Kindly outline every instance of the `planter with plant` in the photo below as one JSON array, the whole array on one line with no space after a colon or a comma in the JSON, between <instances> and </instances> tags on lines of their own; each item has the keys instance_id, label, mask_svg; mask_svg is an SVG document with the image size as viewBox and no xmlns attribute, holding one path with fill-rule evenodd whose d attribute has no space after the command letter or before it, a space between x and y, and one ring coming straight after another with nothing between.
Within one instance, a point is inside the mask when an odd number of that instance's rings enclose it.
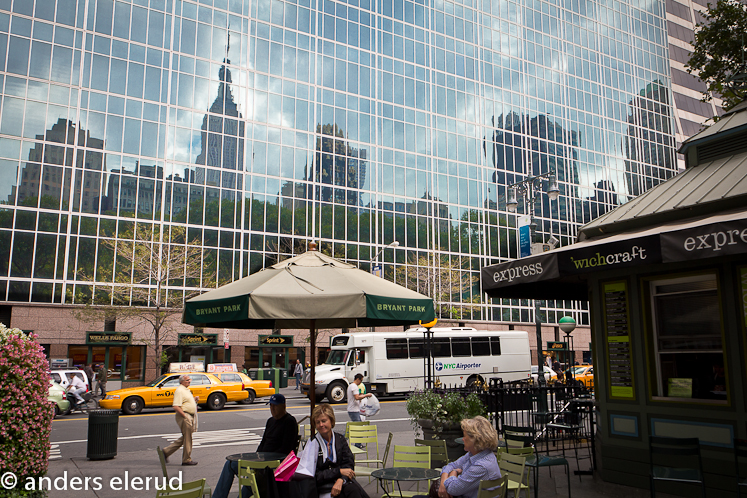
<instances>
[{"instance_id":1,"label":"planter with plant","mask_svg":"<svg viewBox=\"0 0 747 498\"><path fill-rule=\"evenodd\" d=\"M455 439L463 436L460 423L464 419L481 415L486 417L487 409L477 393L471 393L465 397L456 392L439 393L429 389L422 391L416 391L408 398L406 407L417 436L423 435L423 439L446 439L450 459L455 459L463 454L462 446L456 443Z\"/></svg>"}]
</instances>

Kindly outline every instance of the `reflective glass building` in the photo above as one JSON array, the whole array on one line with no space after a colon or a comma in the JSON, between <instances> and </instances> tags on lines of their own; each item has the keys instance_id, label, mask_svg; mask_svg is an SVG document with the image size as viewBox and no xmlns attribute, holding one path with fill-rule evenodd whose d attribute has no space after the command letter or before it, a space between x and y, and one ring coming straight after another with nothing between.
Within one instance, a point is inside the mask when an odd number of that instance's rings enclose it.
<instances>
[{"instance_id":1,"label":"reflective glass building","mask_svg":"<svg viewBox=\"0 0 747 498\"><path fill-rule=\"evenodd\" d=\"M556 236L565 245L575 236L576 227L673 175L676 170L666 18L664 1L509 0L0 0L0 300L13 307L29 303L84 304L118 274L100 270L116 264L106 240L132 240L135 230L153 230L161 244L197 243L210 279L170 280L166 290L179 300L185 291L212 288L304 250L309 240L318 240L322 251L369 269L371 260L387 243L400 242L379 255L384 277L436 296L441 317L459 321L532 321L532 307L525 301L487 302L479 289L479 268L518 256L516 216L506 211L506 186L529 175L556 170L562 194L556 203L541 195L535 209L542 237ZM588 324L580 304L559 301L548 303L546 321L554 322L569 311Z\"/></svg>"}]
</instances>

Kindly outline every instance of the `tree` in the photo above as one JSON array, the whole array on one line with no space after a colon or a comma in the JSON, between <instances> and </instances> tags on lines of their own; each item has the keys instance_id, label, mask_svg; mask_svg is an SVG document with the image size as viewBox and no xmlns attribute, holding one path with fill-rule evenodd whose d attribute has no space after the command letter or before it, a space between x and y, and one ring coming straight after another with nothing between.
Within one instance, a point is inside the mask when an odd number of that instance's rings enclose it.
<instances>
[{"instance_id":1,"label":"tree","mask_svg":"<svg viewBox=\"0 0 747 498\"><path fill-rule=\"evenodd\" d=\"M688 72L697 75L706 85L707 89L702 100L706 102L711 100L713 94L719 95L724 100L724 108L728 110L743 101L747 95L747 67L745 63L747 53L745 33L747 29L747 6L736 0L720 0L714 5L709 3L708 8L704 15L706 22L697 24L693 45L694 50L687 64Z\"/></svg>"},{"instance_id":2,"label":"tree","mask_svg":"<svg viewBox=\"0 0 747 498\"><path fill-rule=\"evenodd\" d=\"M95 290L90 304L77 313L79 319L91 322L102 318L130 323L147 323L151 332L144 342L153 348L153 365L159 374L163 361L163 346L175 333L174 319L182 313L184 301L199 292L201 288L215 287L216 281L215 257L206 257L198 239L187 242L185 228L165 225L137 224L133 233L120 233L119 239L102 239L103 250L99 252L99 257L96 278L89 278L79 272L79 278L93 281Z\"/></svg>"},{"instance_id":3,"label":"tree","mask_svg":"<svg viewBox=\"0 0 747 498\"><path fill-rule=\"evenodd\" d=\"M402 282L408 288L427 296L433 298L438 318L458 320L470 318L473 312L479 312L480 293L478 288L475 294L472 289L479 284L479 278L464 268L469 268L469 258L455 258L449 259L449 255L435 256L421 256L412 259L407 265L398 267L396 281Z\"/></svg>"}]
</instances>

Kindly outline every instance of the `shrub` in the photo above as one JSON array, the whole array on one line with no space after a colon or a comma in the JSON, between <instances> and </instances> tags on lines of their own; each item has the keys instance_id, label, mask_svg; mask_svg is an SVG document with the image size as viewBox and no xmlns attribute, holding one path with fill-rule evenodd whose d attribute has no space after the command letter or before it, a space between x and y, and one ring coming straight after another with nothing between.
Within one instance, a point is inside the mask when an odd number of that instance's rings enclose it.
<instances>
[{"instance_id":1,"label":"shrub","mask_svg":"<svg viewBox=\"0 0 747 498\"><path fill-rule=\"evenodd\" d=\"M48 398L49 381L48 364L42 348L36 341L36 336L14 328L7 328L0 323L0 407L0 476L11 471L17 476L18 482L15 489L9 490L0 487L0 498L38 495L22 491L27 477L37 477L46 474L50 448L49 440L53 410Z\"/></svg>"},{"instance_id":2,"label":"shrub","mask_svg":"<svg viewBox=\"0 0 747 498\"><path fill-rule=\"evenodd\" d=\"M486 416L487 411L485 406L476 393L471 393L465 397L454 390L441 395L429 389L422 391L416 391L407 400L406 407L413 426L418 434L420 430L417 419L424 419L432 422L437 435L441 433L444 424L459 424L464 418L472 418L479 415Z\"/></svg>"}]
</instances>

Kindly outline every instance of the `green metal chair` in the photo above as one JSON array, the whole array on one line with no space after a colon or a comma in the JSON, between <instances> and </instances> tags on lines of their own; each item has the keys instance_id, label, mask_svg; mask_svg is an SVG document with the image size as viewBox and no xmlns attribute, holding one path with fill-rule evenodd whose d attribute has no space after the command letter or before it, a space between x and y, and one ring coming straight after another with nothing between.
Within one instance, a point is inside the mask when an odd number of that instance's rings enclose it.
<instances>
[{"instance_id":1,"label":"green metal chair","mask_svg":"<svg viewBox=\"0 0 747 498\"><path fill-rule=\"evenodd\" d=\"M431 447L431 464L433 469L440 471L448 462L448 452L446 442L445 440L431 440L415 439L415 446L427 446Z\"/></svg>"},{"instance_id":2,"label":"green metal chair","mask_svg":"<svg viewBox=\"0 0 747 498\"><path fill-rule=\"evenodd\" d=\"M656 496L656 482L677 483L700 486L702 495L705 498L706 490L703 475L699 438L678 438L649 436L650 480L650 489L652 498Z\"/></svg>"},{"instance_id":3,"label":"green metal chair","mask_svg":"<svg viewBox=\"0 0 747 498\"><path fill-rule=\"evenodd\" d=\"M203 496L205 485L205 479L200 479L200 480L183 483L180 490L173 489L157 490L156 498L200 498Z\"/></svg>"},{"instance_id":4,"label":"green metal chair","mask_svg":"<svg viewBox=\"0 0 747 498\"><path fill-rule=\"evenodd\" d=\"M254 471L257 470L262 470L268 467L272 469L276 468L282 463L278 460L262 462L255 462L243 460L238 460L238 473L237 475L239 483L239 496L241 496L241 490L243 486L249 486L255 498L261 497L260 496L259 490Z\"/></svg>"},{"instance_id":5,"label":"green metal chair","mask_svg":"<svg viewBox=\"0 0 747 498\"><path fill-rule=\"evenodd\" d=\"M525 482L525 475L526 457L521 455L516 455L506 451L501 454L501 458L499 464L502 474L508 478L508 490L514 492L514 497L518 497L521 492L525 490L525 497L529 498L529 487Z\"/></svg>"},{"instance_id":6,"label":"green metal chair","mask_svg":"<svg viewBox=\"0 0 747 498\"><path fill-rule=\"evenodd\" d=\"M492 480L482 480L478 489L478 493L477 498L506 498L508 487L508 476L504 476L500 478Z\"/></svg>"},{"instance_id":7,"label":"green metal chair","mask_svg":"<svg viewBox=\"0 0 747 498\"><path fill-rule=\"evenodd\" d=\"M431 469L431 448L428 446L416 446L394 445L393 467L413 467L418 468ZM410 497L421 494L418 489L420 484L418 481L416 491L400 491L400 497Z\"/></svg>"},{"instance_id":8,"label":"green metal chair","mask_svg":"<svg viewBox=\"0 0 747 498\"><path fill-rule=\"evenodd\" d=\"M355 471L356 475L370 477L372 472L377 469L385 467L394 434L390 432L388 438L382 458L378 458L378 441L376 444L377 459L355 459ZM351 432L351 438L353 433Z\"/></svg>"},{"instance_id":9,"label":"green metal chair","mask_svg":"<svg viewBox=\"0 0 747 498\"><path fill-rule=\"evenodd\" d=\"M570 467L568 461L562 457L549 455L549 448L548 454L542 455L535 448L533 457L526 458L526 467L533 471L534 479L534 497L538 498L538 488L539 476L538 472L540 468L547 468L551 471L552 466L564 466L566 472L568 483L568 496L571 497L570 474ZM523 426L513 426L503 425L503 435L506 442L507 452L512 447L533 447L536 433L533 427Z\"/></svg>"},{"instance_id":10,"label":"green metal chair","mask_svg":"<svg viewBox=\"0 0 747 498\"><path fill-rule=\"evenodd\" d=\"M163 476L168 484L169 479L166 466L166 462L165 455L160 447L161 446L157 446L157 451L159 458L162 470ZM208 497L212 496L211 486L204 484L203 496L207 496Z\"/></svg>"}]
</instances>

